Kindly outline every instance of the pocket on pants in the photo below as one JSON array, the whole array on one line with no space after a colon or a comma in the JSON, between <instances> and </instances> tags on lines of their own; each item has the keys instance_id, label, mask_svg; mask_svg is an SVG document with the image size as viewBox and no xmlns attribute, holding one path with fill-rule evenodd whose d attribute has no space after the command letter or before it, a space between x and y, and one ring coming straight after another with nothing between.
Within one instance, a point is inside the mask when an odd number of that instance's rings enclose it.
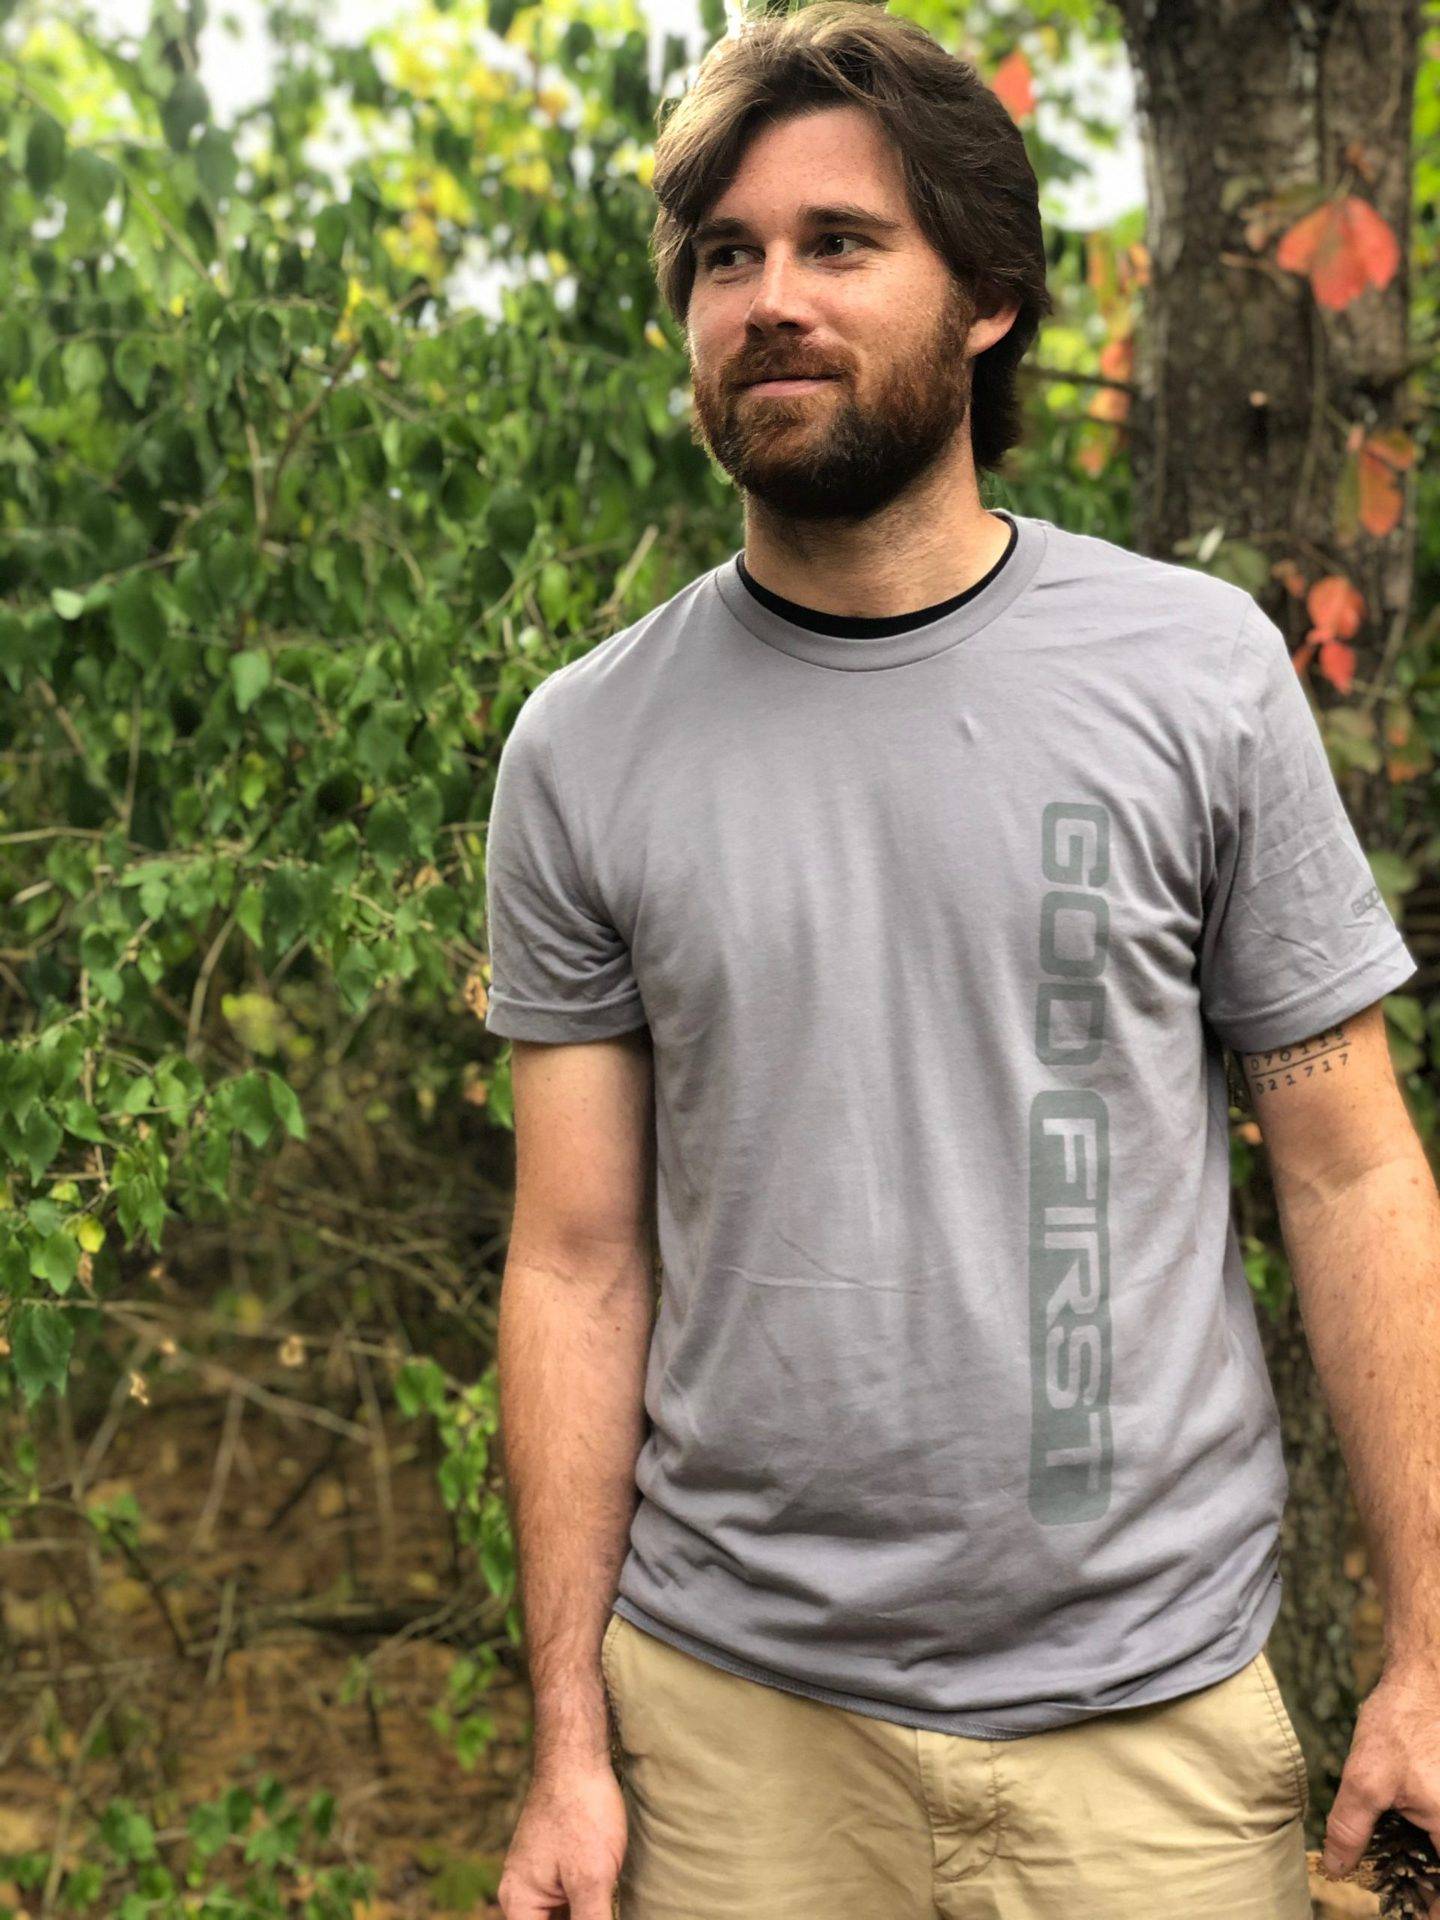
<instances>
[{"instance_id":1,"label":"pocket on pants","mask_svg":"<svg viewBox=\"0 0 1440 1920\"><path fill-rule=\"evenodd\" d=\"M1257 1679L1265 1694L1272 1712L1281 1750L1291 1770L1295 1810L1302 1817L1309 1813L1310 1789L1308 1771L1302 1748L1266 1652L1263 1648L1256 1656L1252 1666Z\"/></svg>"}]
</instances>

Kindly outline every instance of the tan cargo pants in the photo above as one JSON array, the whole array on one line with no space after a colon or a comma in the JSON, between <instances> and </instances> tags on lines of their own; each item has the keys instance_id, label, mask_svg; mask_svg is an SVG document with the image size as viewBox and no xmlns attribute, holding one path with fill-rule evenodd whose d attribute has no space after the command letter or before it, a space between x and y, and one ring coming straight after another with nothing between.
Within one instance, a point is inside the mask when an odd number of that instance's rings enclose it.
<instances>
[{"instance_id":1,"label":"tan cargo pants","mask_svg":"<svg viewBox=\"0 0 1440 1920\"><path fill-rule=\"evenodd\" d=\"M1302 1822L1310 1794L1302 1752L1264 1651L1229 1679L1173 1699L1010 1740L972 1738L907 1727L815 1701L719 1669L611 1614L601 1662L612 1715L613 1752L628 1815L628 1843L617 1893L618 1920L1311 1920Z\"/></svg>"}]
</instances>

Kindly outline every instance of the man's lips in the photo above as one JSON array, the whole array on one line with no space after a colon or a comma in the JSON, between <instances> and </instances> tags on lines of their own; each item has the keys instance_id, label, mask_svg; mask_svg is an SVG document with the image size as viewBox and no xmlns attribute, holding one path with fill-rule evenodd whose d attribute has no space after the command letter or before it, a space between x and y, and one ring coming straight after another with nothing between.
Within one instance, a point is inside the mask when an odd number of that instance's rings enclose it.
<instances>
[{"instance_id":1,"label":"man's lips","mask_svg":"<svg viewBox=\"0 0 1440 1920\"><path fill-rule=\"evenodd\" d=\"M818 382L824 380L829 380L839 377L834 375L801 374L797 373L766 376L742 383L745 388L764 385Z\"/></svg>"}]
</instances>

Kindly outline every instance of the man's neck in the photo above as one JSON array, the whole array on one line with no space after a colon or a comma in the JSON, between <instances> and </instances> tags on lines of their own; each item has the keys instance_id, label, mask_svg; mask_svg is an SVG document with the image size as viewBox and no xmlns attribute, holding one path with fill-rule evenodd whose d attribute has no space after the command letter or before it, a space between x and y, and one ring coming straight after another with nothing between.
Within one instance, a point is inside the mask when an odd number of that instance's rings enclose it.
<instances>
[{"instance_id":1,"label":"man's neck","mask_svg":"<svg viewBox=\"0 0 1440 1920\"><path fill-rule=\"evenodd\" d=\"M915 539L897 542L882 530L867 528L813 537L808 529L798 546L791 528L766 527L764 514L747 509L744 560L751 578L771 592L814 611L844 618L890 618L946 602L985 577L1005 553L1010 537L1009 524L976 503L972 514L950 519L943 528L914 528Z\"/></svg>"}]
</instances>

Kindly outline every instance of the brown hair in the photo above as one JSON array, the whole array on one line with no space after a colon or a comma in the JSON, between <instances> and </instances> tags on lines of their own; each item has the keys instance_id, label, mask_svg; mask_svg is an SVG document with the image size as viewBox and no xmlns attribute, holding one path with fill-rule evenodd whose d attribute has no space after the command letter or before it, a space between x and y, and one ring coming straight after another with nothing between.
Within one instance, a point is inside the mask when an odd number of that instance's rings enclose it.
<instances>
[{"instance_id":1,"label":"brown hair","mask_svg":"<svg viewBox=\"0 0 1440 1920\"><path fill-rule=\"evenodd\" d=\"M917 23L888 13L874 0L812 0L791 13L754 15L711 48L687 92L660 105L652 185L659 207L650 240L650 258L662 297L678 325L685 325L696 270L691 234L738 171L745 146L760 122L771 124L824 107L856 103L868 111L899 154L911 213L981 315L1014 301L1019 311L1006 334L974 359L970 438L976 472L998 468L1006 451L1022 438L1017 366L1051 309L1036 179L1018 126L970 63L950 53Z\"/></svg>"}]
</instances>

